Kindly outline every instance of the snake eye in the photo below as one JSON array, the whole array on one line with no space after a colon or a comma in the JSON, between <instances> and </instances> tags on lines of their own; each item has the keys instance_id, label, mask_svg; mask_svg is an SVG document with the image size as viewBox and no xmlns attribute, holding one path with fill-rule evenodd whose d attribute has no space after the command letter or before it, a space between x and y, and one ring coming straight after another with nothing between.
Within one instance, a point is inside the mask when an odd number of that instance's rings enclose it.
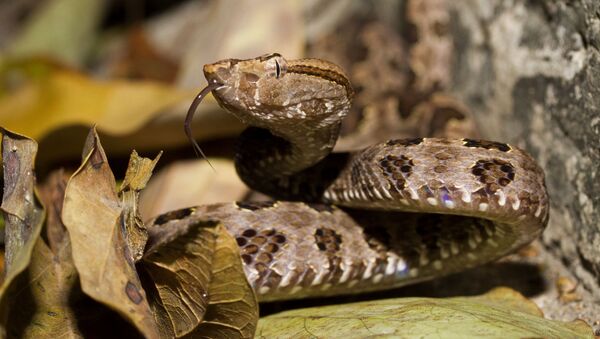
<instances>
[{"instance_id":1,"label":"snake eye","mask_svg":"<svg viewBox=\"0 0 600 339\"><path fill-rule=\"evenodd\" d=\"M285 74L287 69L287 63L285 59L278 54L273 54L266 60L265 69L266 73L271 77L278 79L282 78Z\"/></svg>"},{"instance_id":2,"label":"snake eye","mask_svg":"<svg viewBox=\"0 0 600 339\"><path fill-rule=\"evenodd\" d=\"M280 78L281 74L281 68L279 63L276 59L275 61L276 67L276 78Z\"/></svg>"}]
</instances>

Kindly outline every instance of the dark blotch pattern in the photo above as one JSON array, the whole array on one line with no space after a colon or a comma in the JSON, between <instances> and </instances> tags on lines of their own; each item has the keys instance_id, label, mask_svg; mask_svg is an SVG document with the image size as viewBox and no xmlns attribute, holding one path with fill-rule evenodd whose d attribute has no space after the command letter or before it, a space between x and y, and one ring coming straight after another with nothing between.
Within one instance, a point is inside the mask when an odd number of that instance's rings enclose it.
<instances>
[{"instance_id":1,"label":"dark blotch pattern","mask_svg":"<svg viewBox=\"0 0 600 339\"><path fill-rule=\"evenodd\" d=\"M252 211L269 208L274 206L276 202L272 201L260 201L258 202L236 202L236 204L239 208Z\"/></svg>"},{"instance_id":2,"label":"dark blotch pattern","mask_svg":"<svg viewBox=\"0 0 600 339\"><path fill-rule=\"evenodd\" d=\"M476 147L488 149L495 149L503 152L507 152L511 150L511 148L508 144L490 141L485 140L481 140L471 139L465 138L464 140L463 138L464 146L469 147Z\"/></svg>"},{"instance_id":3,"label":"dark blotch pattern","mask_svg":"<svg viewBox=\"0 0 600 339\"><path fill-rule=\"evenodd\" d=\"M273 260L273 255L280 250L281 246L285 243L286 239L285 235L276 231L273 229L258 231L252 228L246 229L236 236L236 241L240 249L242 259L245 264L248 265L254 264L254 267L260 272L268 267L267 265Z\"/></svg>"},{"instance_id":4,"label":"dark blotch pattern","mask_svg":"<svg viewBox=\"0 0 600 339\"><path fill-rule=\"evenodd\" d=\"M386 145L390 146L399 145L406 146L406 147L420 144L423 142L423 138L411 138L407 139L396 139L390 140L386 142Z\"/></svg>"},{"instance_id":5,"label":"dark blotch pattern","mask_svg":"<svg viewBox=\"0 0 600 339\"><path fill-rule=\"evenodd\" d=\"M477 161L475 165L471 169L471 173L478 178L479 182L486 184L485 193L488 194L492 194L502 187L504 187L514 181L515 175L515 169L509 162L499 159L494 159L486 160L482 159Z\"/></svg>"},{"instance_id":6,"label":"dark blotch pattern","mask_svg":"<svg viewBox=\"0 0 600 339\"><path fill-rule=\"evenodd\" d=\"M195 208L184 208L186 209L182 209L168 212L159 216L155 219L154 224L158 225L162 225L170 221L175 220L179 220L189 216L190 215L195 211Z\"/></svg>"},{"instance_id":7,"label":"dark blotch pattern","mask_svg":"<svg viewBox=\"0 0 600 339\"><path fill-rule=\"evenodd\" d=\"M387 179L391 186L396 188L398 191L403 190L406 186L406 179L411 175L414 164L413 160L409 158L404 155L397 156L393 155L388 155L380 159L379 165L384 175Z\"/></svg>"},{"instance_id":8,"label":"dark blotch pattern","mask_svg":"<svg viewBox=\"0 0 600 339\"><path fill-rule=\"evenodd\" d=\"M342 238L340 234L329 228L322 227L317 229L314 234L315 238L316 244L320 251L326 251L330 255L332 255L339 251L342 242Z\"/></svg>"}]
</instances>

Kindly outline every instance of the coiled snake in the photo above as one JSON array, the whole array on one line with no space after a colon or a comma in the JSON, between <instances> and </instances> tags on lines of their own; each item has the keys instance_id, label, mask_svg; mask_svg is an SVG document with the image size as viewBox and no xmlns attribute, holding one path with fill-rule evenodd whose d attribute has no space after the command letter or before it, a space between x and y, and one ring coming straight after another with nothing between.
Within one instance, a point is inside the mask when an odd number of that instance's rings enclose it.
<instances>
[{"instance_id":1,"label":"coiled snake","mask_svg":"<svg viewBox=\"0 0 600 339\"><path fill-rule=\"evenodd\" d=\"M306 202L227 203L183 209L158 216L150 222L156 227L168 224L210 219L220 220L237 239L247 278L261 301L353 293L391 288L451 273L494 260L528 243L538 236L547 224L549 207L543 172L530 156L518 148L502 143L468 139L417 138L387 141L350 154L331 153L339 132L340 123L350 107L353 90L343 71L336 64L316 59L286 60L277 53L246 60L228 59L204 66L204 72L209 84L193 103L186 121L186 132L195 108L207 93L211 92L222 107L250 126L240 137L235 158L236 169L243 180L252 188L282 199Z\"/></svg>"}]
</instances>

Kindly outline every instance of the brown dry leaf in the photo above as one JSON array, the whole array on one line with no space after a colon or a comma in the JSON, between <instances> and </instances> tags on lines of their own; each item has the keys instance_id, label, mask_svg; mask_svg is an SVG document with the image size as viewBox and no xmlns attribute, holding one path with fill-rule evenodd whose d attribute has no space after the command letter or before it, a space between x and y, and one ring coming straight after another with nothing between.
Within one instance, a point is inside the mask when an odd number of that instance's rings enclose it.
<instances>
[{"instance_id":1,"label":"brown dry leaf","mask_svg":"<svg viewBox=\"0 0 600 339\"><path fill-rule=\"evenodd\" d=\"M216 229L218 235L214 254L211 274L212 276L208 291L209 301L208 311L199 327L194 332L194 334L210 336L217 338L253 338L258 320L258 302L253 290L247 280L243 268L237 243L221 224Z\"/></svg>"},{"instance_id":2,"label":"brown dry leaf","mask_svg":"<svg viewBox=\"0 0 600 339\"><path fill-rule=\"evenodd\" d=\"M12 309L9 315L9 335L17 337L37 338L44 337L76 338L83 337L77 323L77 312L72 306L73 301L82 298L81 290L77 289L78 276L70 257L70 248L68 240L59 254L54 254L41 238L36 243L32 255L31 262L23 280L24 286L15 293L14 298L19 299L19 306ZM83 312L90 312L92 309L87 309Z\"/></svg>"},{"instance_id":3,"label":"brown dry leaf","mask_svg":"<svg viewBox=\"0 0 600 339\"><path fill-rule=\"evenodd\" d=\"M48 244L53 253L59 253L69 241L67 232L61 218L65 191L67 183L73 173L65 171L63 168L50 173L45 182L38 187L39 195L42 202L46 208L46 219L45 232Z\"/></svg>"},{"instance_id":4,"label":"brown dry leaf","mask_svg":"<svg viewBox=\"0 0 600 339\"><path fill-rule=\"evenodd\" d=\"M6 224L5 242L6 246L6 265L7 271L11 271L16 256L31 237L37 237L39 230L33 226L42 224L43 212L36 199L34 192L35 183L34 164L37 151L37 143L27 137L2 129L3 137L2 141L4 176L5 183L2 207Z\"/></svg>"},{"instance_id":5,"label":"brown dry leaf","mask_svg":"<svg viewBox=\"0 0 600 339\"><path fill-rule=\"evenodd\" d=\"M229 160L209 158L210 162L214 168L214 171L205 160L177 162L166 167L152 177L146 189L140 195L140 213L143 220L171 211L192 206L196 206L214 203L242 200L249 190L236 173L233 162Z\"/></svg>"},{"instance_id":6,"label":"brown dry leaf","mask_svg":"<svg viewBox=\"0 0 600 339\"><path fill-rule=\"evenodd\" d=\"M77 286L78 276L71 258L71 252L70 241L60 217L66 184L68 177L62 170L51 174L47 182L39 187L40 197L47 209L45 229L50 246L46 244L42 238L38 238L33 251L30 264L23 280L27 288L22 288L14 295L19 301L19 307L14 308L9 316L11 326L11 330L18 331L23 337L59 337L64 338L83 337L77 325L76 313L72 306L74 301L80 299L83 295Z\"/></svg>"},{"instance_id":7,"label":"brown dry leaf","mask_svg":"<svg viewBox=\"0 0 600 339\"><path fill-rule=\"evenodd\" d=\"M563 303L568 303L582 300L582 297L577 293L577 289L578 285L577 282L565 276L559 276L556 282L556 287L558 291L559 296L559 300Z\"/></svg>"},{"instance_id":8,"label":"brown dry leaf","mask_svg":"<svg viewBox=\"0 0 600 339\"><path fill-rule=\"evenodd\" d=\"M139 214L138 207L139 194L145 187L152 174L152 172L161 156L162 152L154 159L139 157L135 149L131 154L125 177L118 192L122 202L126 242L133 260L138 261L142 256L148 237L147 231Z\"/></svg>"},{"instance_id":9,"label":"brown dry leaf","mask_svg":"<svg viewBox=\"0 0 600 339\"><path fill-rule=\"evenodd\" d=\"M0 289L0 335L5 336L7 329L7 322L11 307L16 300L15 291L21 285L19 277L30 263L32 252L41 231L44 217L44 211L37 198L34 191L35 184L34 165L35 156L37 151L37 143L33 140L24 136L2 129L2 144L4 175L4 193L1 206L5 222L5 275L3 283Z\"/></svg>"},{"instance_id":10,"label":"brown dry leaf","mask_svg":"<svg viewBox=\"0 0 600 339\"><path fill-rule=\"evenodd\" d=\"M82 165L70 179L66 189L62 218L70 236L73 260L80 277L81 288L87 295L113 309L130 322L143 334L149 338L158 337L158 331L149 305L127 248L121 224L121 214L122 210L116 190L116 184L95 129L92 129L85 144Z\"/></svg>"},{"instance_id":11,"label":"brown dry leaf","mask_svg":"<svg viewBox=\"0 0 600 339\"><path fill-rule=\"evenodd\" d=\"M112 77L121 78L137 79L156 80L167 83L172 83L175 79L177 75L179 65L175 62L161 53L149 42L143 29L139 26L134 26L127 32L124 55L117 58L113 64L109 64L109 71Z\"/></svg>"},{"instance_id":12,"label":"brown dry leaf","mask_svg":"<svg viewBox=\"0 0 600 339\"><path fill-rule=\"evenodd\" d=\"M192 98L196 94L192 91L181 90L157 82L143 81L134 82L121 80L101 81L92 79L83 74L40 60L28 60L0 65L0 84L8 84L8 87L0 87L0 119L6 127L26 134L35 139L39 139L54 129L73 124L96 125L103 131L113 134L124 134L138 129L149 120L165 109L185 99Z\"/></svg>"},{"instance_id":13,"label":"brown dry leaf","mask_svg":"<svg viewBox=\"0 0 600 339\"><path fill-rule=\"evenodd\" d=\"M207 221L191 225L180 224L177 228L166 229L161 227L151 230L151 237L160 238L151 240L155 245L144 259L144 267L152 278L156 289L156 295L152 297L157 319L164 329L178 337L185 336L193 337L198 336L220 338L252 338L258 318L258 307L257 300L244 274L236 242L222 225ZM173 239L161 246L163 239Z\"/></svg>"}]
</instances>

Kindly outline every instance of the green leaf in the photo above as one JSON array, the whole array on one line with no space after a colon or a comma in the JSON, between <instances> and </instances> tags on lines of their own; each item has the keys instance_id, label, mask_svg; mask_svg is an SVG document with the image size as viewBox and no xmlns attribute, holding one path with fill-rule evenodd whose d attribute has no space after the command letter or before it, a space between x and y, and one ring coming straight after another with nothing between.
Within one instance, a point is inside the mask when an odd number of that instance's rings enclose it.
<instances>
[{"instance_id":1,"label":"green leaf","mask_svg":"<svg viewBox=\"0 0 600 339\"><path fill-rule=\"evenodd\" d=\"M301 309L283 312L260 319L256 334L257 338L294 337L321 337L352 338L375 337L429 338L460 338L481 337L504 338L593 338L592 329L581 321L570 323L548 320L533 313L537 313L529 306L520 305L530 302L516 292L506 288L499 288L481 296L439 299L433 298L404 298L380 300L330 306Z\"/></svg>"}]
</instances>

